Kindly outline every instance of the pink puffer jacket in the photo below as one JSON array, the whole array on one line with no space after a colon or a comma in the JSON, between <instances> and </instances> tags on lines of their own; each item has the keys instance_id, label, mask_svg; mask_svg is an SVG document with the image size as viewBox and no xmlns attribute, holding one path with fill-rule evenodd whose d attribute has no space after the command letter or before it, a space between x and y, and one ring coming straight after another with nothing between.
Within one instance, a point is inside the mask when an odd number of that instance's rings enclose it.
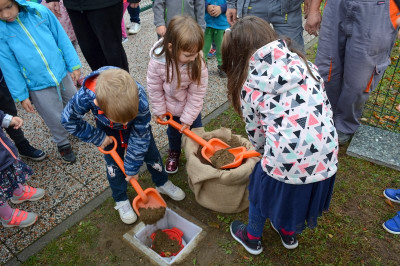
<instances>
[{"instance_id":1,"label":"pink puffer jacket","mask_svg":"<svg viewBox=\"0 0 400 266\"><path fill-rule=\"evenodd\" d=\"M205 95L208 82L208 72L204 62L202 63L201 80L200 85L190 79L187 69L187 65L179 65L181 76L181 84L180 88L176 88L177 84L176 74L174 72L174 78L171 83L166 82L166 62L164 56L156 57L153 54L153 49L163 39L160 39L153 47L150 52L150 60L147 73L147 88L152 110L152 115L159 116L164 114L168 111L174 116L180 117L181 122L186 124L191 125L201 111L203 106L203 100Z\"/></svg>"}]
</instances>

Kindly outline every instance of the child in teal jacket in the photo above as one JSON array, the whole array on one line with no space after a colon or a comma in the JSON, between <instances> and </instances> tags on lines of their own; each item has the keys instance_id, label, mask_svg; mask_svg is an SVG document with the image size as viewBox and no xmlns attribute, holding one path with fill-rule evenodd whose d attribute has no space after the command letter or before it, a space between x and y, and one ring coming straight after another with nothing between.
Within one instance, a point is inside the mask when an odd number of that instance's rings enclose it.
<instances>
[{"instance_id":1,"label":"child in teal jacket","mask_svg":"<svg viewBox=\"0 0 400 266\"><path fill-rule=\"evenodd\" d=\"M23 0L0 0L0 65L9 89L15 101L20 101L25 110L29 112L35 112L30 100L32 100L37 111L41 116L49 128L63 160L69 163L75 162L75 157L68 139L68 132L60 125L61 113L65 105L76 91L74 84L80 76L81 63L75 50L63 28L51 11L44 6Z\"/></svg>"}]
</instances>

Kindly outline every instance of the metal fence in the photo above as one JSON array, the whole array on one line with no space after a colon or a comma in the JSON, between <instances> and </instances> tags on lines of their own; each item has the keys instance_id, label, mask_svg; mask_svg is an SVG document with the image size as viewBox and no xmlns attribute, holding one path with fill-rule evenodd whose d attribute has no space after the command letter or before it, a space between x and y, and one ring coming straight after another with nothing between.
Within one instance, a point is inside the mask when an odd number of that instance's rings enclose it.
<instances>
[{"instance_id":1,"label":"metal fence","mask_svg":"<svg viewBox=\"0 0 400 266\"><path fill-rule=\"evenodd\" d=\"M400 41L396 41L395 47L393 49L391 57L391 63L385 72L378 86L371 94L364 108L363 114L361 118L362 123L374 126L396 132L400 132L400 65L399 50L398 46Z\"/></svg>"},{"instance_id":2,"label":"metal fence","mask_svg":"<svg viewBox=\"0 0 400 266\"><path fill-rule=\"evenodd\" d=\"M149 9L152 8L152 0L142 0L140 3L140 10L141 12Z\"/></svg>"}]
</instances>

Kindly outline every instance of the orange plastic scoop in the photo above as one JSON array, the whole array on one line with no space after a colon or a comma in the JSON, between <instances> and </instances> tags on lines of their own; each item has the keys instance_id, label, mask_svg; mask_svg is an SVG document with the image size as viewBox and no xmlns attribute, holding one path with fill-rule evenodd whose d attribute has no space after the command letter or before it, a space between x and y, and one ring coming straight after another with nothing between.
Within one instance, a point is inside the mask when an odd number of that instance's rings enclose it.
<instances>
[{"instance_id":1,"label":"orange plastic scoop","mask_svg":"<svg viewBox=\"0 0 400 266\"><path fill-rule=\"evenodd\" d=\"M197 135L188 128L182 131L185 135L189 137L202 146L203 146L201 153L204 158L211 163L210 159L214 154L217 150L229 148L230 146L221 140L216 138L213 138L208 141L204 140L204 139ZM223 166L222 165L221 169L228 169L237 167L241 165L244 158L256 157L262 155L254 150L247 151L245 147L241 146L241 147L234 148L227 150L235 156L234 162ZM164 125L170 125L179 131L182 127L182 125L173 120L171 113L167 112L164 116L168 119L166 120L157 119L157 123Z\"/></svg>"},{"instance_id":2,"label":"orange plastic scoop","mask_svg":"<svg viewBox=\"0 0 400 266\"><path fill-rule=\"evenodd\" d=\"M129 182L134 188L138 195L133 199L132 206L136 213L140 216L139 209L142 208L154 208L167 207L166 203L157 190L153 188L148 188L143 191L143 190L135 178L131 178ZM120 168L122 172L126 175L123 162L120 157L116 151L117 145L116 137L110 136L113 140L114 146L110 151L106 151L98 146L99 151L105 154L111 155L114 160Z\"/></svg>"}]
</instances>

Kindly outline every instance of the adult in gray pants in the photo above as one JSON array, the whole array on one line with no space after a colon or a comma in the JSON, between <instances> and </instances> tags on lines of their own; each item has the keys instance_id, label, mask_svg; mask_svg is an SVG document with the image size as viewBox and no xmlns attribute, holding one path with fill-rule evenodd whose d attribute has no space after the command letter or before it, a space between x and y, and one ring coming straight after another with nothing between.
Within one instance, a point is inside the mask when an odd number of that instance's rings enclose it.
<instances>
[{"instance_id":1,"label":"adult in gray pants","mask_svg":"<svg viewBox=\"0 0 400 266\"><path fill-rule=\"evenodd\" d=\"M360 125L359 119L362 114L364 105L370 94L377 86L385 70L390 63L390 53L396 38L399 8L393 0L327 0L323 13L317 53L315 63L318 67L319 71L325 82L326 92L333 108L335 126L338 132L339 144L347 143ZM321 0L313 0L310 6L309 19L313 17L318 25L318 15L320 8ZM308 26L315 29L315 25ZM310 19L308 23L313 24Z\"/></svg>"},{"instance_id":2,"label":"adult in gray pants","mask_svg":"<svg viewBox=\"0 0 400 266\"><path fill-rule=\"evenodd\" d=\"M227 0L227 10L226 14L228 21L231 25L235 23L237 18L243 17L247 15L251 15L259 17L272 24L278 35L291 37L289 38L296 42L296 47L304 51L303 27L302 24L302 12L301 5L304 0L231 0Z\"/></svg>"}]
</instances>

